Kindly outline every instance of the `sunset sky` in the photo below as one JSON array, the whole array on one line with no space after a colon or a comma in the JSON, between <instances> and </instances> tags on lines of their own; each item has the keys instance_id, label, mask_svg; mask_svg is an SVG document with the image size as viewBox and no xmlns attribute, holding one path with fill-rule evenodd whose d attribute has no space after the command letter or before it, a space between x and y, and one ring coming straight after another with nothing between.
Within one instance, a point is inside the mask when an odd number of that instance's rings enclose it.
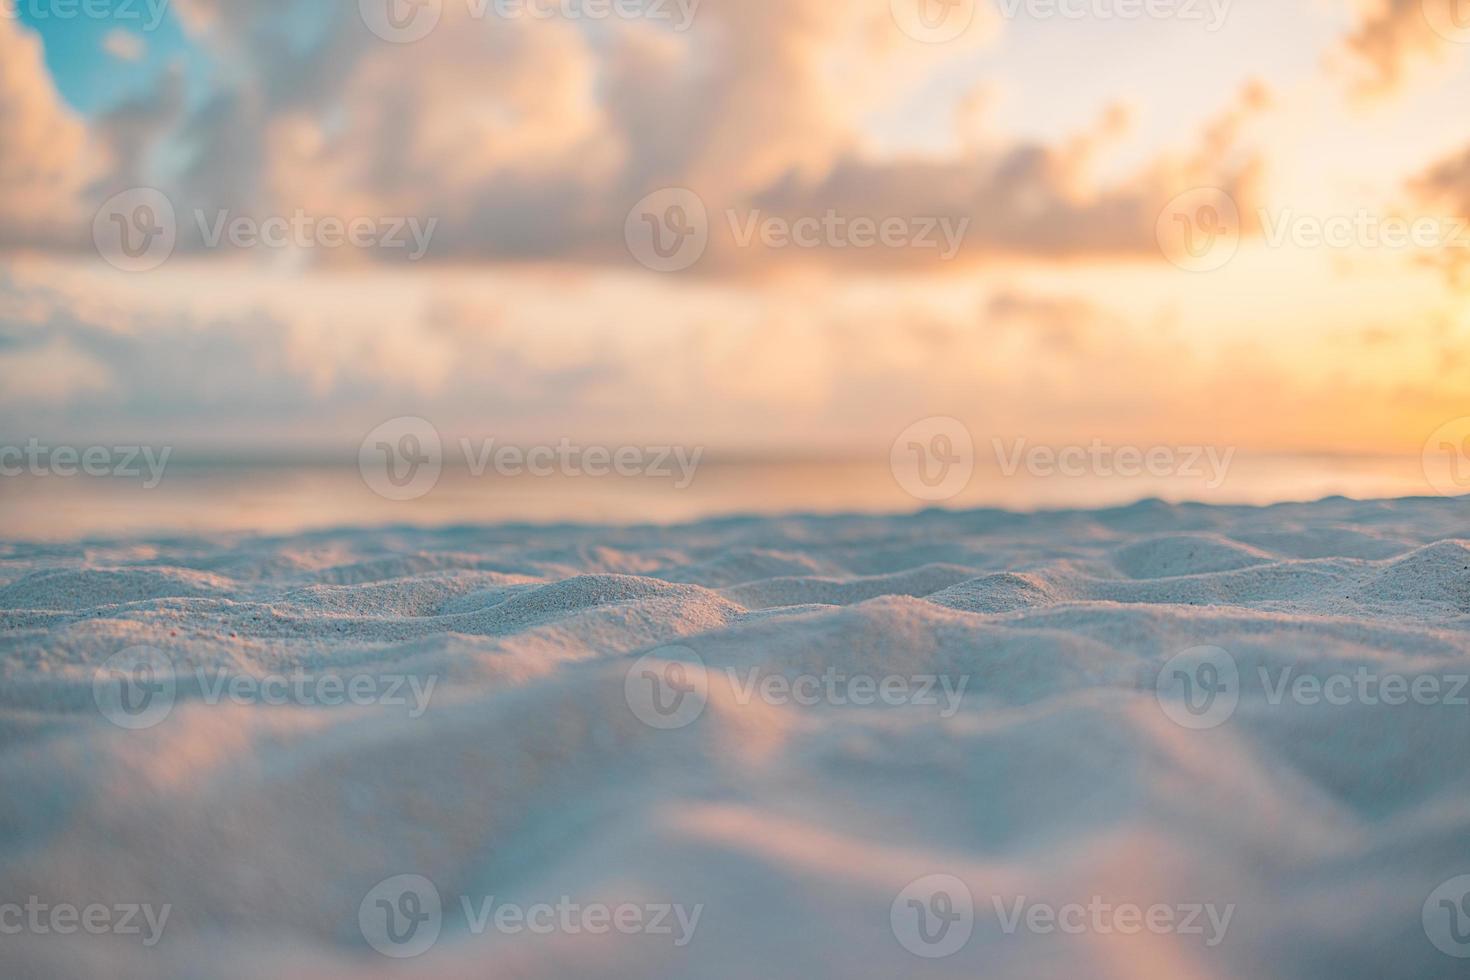
<instances>
[{"instance_id":1,"label":"sunset sky","mask_svg":"<svg viewBox=\"0 0 1470 980\"><path fill-rule=\"evenodd\" d=\"M679 439L736 451L879 453L915 418L950 414L979 432L1044 440L1208 441L1255 449L1417 453L1441 423L1469 414L1470 330L1470 15L1463 0L1162 2L1173 16L1125 17L1130 0L1063 0L1078 16L1045 16L1046 4L981 0L955 39L915 38L904 0L706 0L682 14L601 19L477 16L473 0L439 0L433 30L409 44L373 32L374 2L135 0L104 18L64 18L27 0L1 2L0 80L0 406L7 437L143 439L211 449L354 451L364 432L396 414L429 417L443 430L524 439ZM264 218L296 215L434 225L423 259L378 247L212 247L194 215ZM801 248L739 241L752 220L833 216L965 229L952 260L912 244ZM161 191L177 213L177 248L158 268L123 272L103 260L93 236L104 202L139 186ZM708 248L687 269L645 269L628 237L641 200L668 187L691 190L707 211ZM1170 201L1209 187L1238 209L1240 247L1184 269L1162 229L1176 227ZM1437 242L1395 247L1365 228L1394 217L1427 219ZM1351 241L1313 244L1301 231L1351 221Z\"/></svg>"}]
</instances>

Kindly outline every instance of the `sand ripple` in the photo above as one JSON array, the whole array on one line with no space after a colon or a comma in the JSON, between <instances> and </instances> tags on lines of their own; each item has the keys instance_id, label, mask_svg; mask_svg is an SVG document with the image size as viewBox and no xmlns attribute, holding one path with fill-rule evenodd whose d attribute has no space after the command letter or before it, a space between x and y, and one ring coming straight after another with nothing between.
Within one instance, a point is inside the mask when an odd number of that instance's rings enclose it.
<instances>
[{"instance_id":1,"label":"sand ripple","mask_svg":"<svg viewBox=\"0 0 1470 980\"><path fill-rule=\"evenodd\" d=\"M1427 939L1420 911L1438 884L1470 870L1470 710L1453 679L1470 673L1470 512L1462 501L1328 502L1255 509L1146 504L1100 513L726 520L671 529L508 528L323 532L291 538L0 546L0 901L171 903L166 937L153 949L128 936L0 935L5 977L398 976L400 965L372 951L358 927L359 902L383 878L426 875L446 901L442 938L408 968L416 976L1455 977L1465 972ZM656 935L476 931L458 896L531 904L560 898L702 904L698 933L685 948ZM1215 946L1192 934L1006 932L996 908L1027 902L1214 903L1235 908L1227 936ZM893 902L910 883L936 873L957 877L974 896L974 936L946 959L912 956L890 925ZM99 707L93 680L117 652L155 649L174 666L176 687L167 717L135 731L116 726ZM1232 711L1212 725L1183 724L1157 685L1178 653L1198 646L1224 650L1239 678ZM658 727L635 695L643 670L678 661L701 710L683 726ZM215 683L357 681L374 697L340 705L307 697L220 699ZM1293 683L1434 679L1436 699L1387 704L1382 685L1312 702ZM902 699L861 703L859 678L907 684ZM429 696L406 705L386 696L388 682Z\"/></svg>"}]
</instances>

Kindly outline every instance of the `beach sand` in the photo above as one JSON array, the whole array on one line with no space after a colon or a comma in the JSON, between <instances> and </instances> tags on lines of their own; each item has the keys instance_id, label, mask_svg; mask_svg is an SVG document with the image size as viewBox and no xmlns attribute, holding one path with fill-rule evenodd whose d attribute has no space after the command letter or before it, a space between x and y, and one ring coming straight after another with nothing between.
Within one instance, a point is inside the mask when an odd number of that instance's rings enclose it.
<instances>
[{"instance_id":1,"label":"beach sand","mask_svg":"<svg viewBox=\"0 0 1470 980\"><path fill-rule=\"evenodd\" d=\"M866 517L720 519L674 528L502 527L322 531L276 538L235 536L0 545L0 902L35 905L42 924L0 937L5 977L957 977L1158 978L1466 976L1470 901L1458 908L1457 876L1470 874L1470 690L1455 687L1470 670L1470 510L1464 500L1330 501L1255 509L1143 503L1117 510L1019 515L995 511ZM100 905L116 928L70 932L46 910ZM160 929L126 932L116 919L129 904L168 914Z\"/></svg>"}]
</instances>

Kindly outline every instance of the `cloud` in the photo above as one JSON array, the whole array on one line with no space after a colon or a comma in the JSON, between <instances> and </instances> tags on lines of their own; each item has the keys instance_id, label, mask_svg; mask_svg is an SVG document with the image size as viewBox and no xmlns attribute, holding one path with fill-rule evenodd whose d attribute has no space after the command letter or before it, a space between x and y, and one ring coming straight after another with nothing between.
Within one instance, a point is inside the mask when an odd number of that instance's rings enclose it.
<instances>
[{"instance_id":1,"label":"cloud","mask_svg":"<svg viewBox=\"0 0 1470 980\"><path fill-rule=\"evenodd\" d=\"M1395 90L1403 84L1416 62L1441 60L1460 43L1470 42L1470 24L1463 13L1463 0L1373 0L1365 5L1357 27L1346 39L1346 51L1363 71L1358 80L1360 90L1366 94L1381 94Z\"/></svg>"},{"instance_id":2,"label":"cloud","mask_svg":"<svg viewBox=\"0 0 1470 980\"><path fill-rule=\"evenodd\" d=\"M96 182L93 189L95 198L104 198L131 188L150 185L157 177L149 168L149 157L183 117L185 94L182 72L174 66L159 75L148 95L121 103L92 121L93 136L108 148L111 163L105 176Z\"/></svg>"},{"instance_id":3,"label":"cloud","mask_svg":"<svg viewBox=\"0 0 1470 980\"><path fill-rule=\"evenodd\" d=\"M1458 393L1448 377L1430 370L1464 333L1435 334L1394 323L1395 349L1343 361L1341 331L1382 322L1345 320L1312 349L1324 369L1304 373L1300 348L1193 331L1190 314L1043 284L1049 273L953 280L922 291L862 276L834 283L685 281L677 287L645 277L598 271L447 270L427 276L395 270L293 277L247 270L163 270L149 277L105 276L86 264L39 260L0 288L0 380L20 384L4 415L12 432L55 438L147 438L187 447L317 449L348 459L362 435L389 417L410 414L433 419L447 438L495 436L507 442L570 438L696 441L713 449L885 453L894 434L914 419L945 413L971 421L978 438L1157 440L1252 445L1258 448L1359 448L1387 432L1417 432L1421 414L1452 408ZM1385 404L1385 419L1363 430L1339 424L1364 404ZM1401 404L1396 389L1417 383L1423 404Z\"/></svg>"},{"instance_id":4,"label":"cloud","mask_svg":"<svg viewBox=\"0 0 1470 980\"><path fill-rule=\"evenodd\" d=\"M80 238L79 227L85 212L79 201L90 174L89 136L85 124L62 104L46 69L39 37L12 19L0 18L0 245L54 246L73 243Z\"/></svg>"},{"instance_id":5,"label":"cloud","mask_svg":"<svg viewBox=\"0 0 1470 980\"><path fill-rule=\"evenodd\" d=\"M113 388L114 379L106 364L62 338L55 338L38 346L0 346L0 404L25 408L63 406L106 393Z\"/></svg>"},{"instance_id":6,"label":"cloud","mask_svg":"<svg viewBox=\"0 0 1470 980\"><path fill-rule=\"evenodd\" d=\"M1433 165L1414 182L1414 187L1427 200L1450 204L1459 215L1470 217L1470 144L1458 153Z\"/></svg>"},{"instance_id":7,"label":"cloud","mask_svg":"<svg viewBox=\"0 0 1470 980\"><path fill-rule=\"evenodd\" d=\"M141 60L146 50L145 44L142 38L131 32L121 29L114 29L103 38L103 47L106 52L122 61L135 62Z\"/></svg>"},{"instance_id":8,"label":"cloud","mask_svg":"<svg viewBox=\"0 0 1470 980\"><path fill-rule=\"evenodd\" d=\"M1470 277L1470 255L1466 246L1470 244L1470 144L1464 149L1436 163L1409 182L1409 189L1423 206L1437 209L1450 217L1458 229L1458 240L1452 248L1443 249L1431 259L1440 263L1454 282L1463 282Z\"/></svg>"},{"instance_id":9,"label":"cloud","mask_svg":"<svg viewBox=\"0 0 1470 980\"><path fill-rule=\"evenodd\" d=\"M184 27L226 67L208 98L187 100L178 73L163 74L152 92L105 114L88 134L73 120L72 143L89 137L107 149L108 172L90 185L89 206L122 188L151 185L167 192L181 218L180 251L198 253L204 245L195 212L264 218L303 210L315 216L438 219L429 257L442 261L525 261L632 266L622 232L631 206L650 191L679 185L697 191L711 215L712 246L697 271L714 275L807 265L870 269L930 266L945 248L740 248L731 231L756 213L785 219L908 219L912 236L924 237L925 220L946 220L965 258L1153 255L1155 219L1171 196L1197 186L1221 186L1249 209L1262 167L1241 136L1265 100L1260 87L1250 88L1189 146L1162 154L1121 178L1100 180L1097 165L1128 134L1128 114L1112 109L1082 132L1053 144L957 133L962 148L946 159L875 155L865 144L863 121L947 64L992 42L994 13L941 53L902 34L884 0L703 0L693 30L680 34L644 21L597 27L569 20L475 20L471 4L445 3L440 28L414 45L388 44L369 33L352 4L331 6L306 29L292 0L250 5L188 0L178 7ZM350 250L317 250L310 259L323 263L368 259ZM32 87L50 90L35 50L24 70ZM72 238L83 242L89 215L83 206Z\"/></svg>"},{"instance_id":10,"label":"cloud","mask_svg":"<svg viewBox=\"0 0 1470 980\"><path fill-rule=\"evenodd\" d=\"M1254 213L1264 166L1242 137L1249 123L1269 106L1269 95L1262 85L1247 85L1233 105L1207 124L1192 148L1161 154L1122 179L1104 183L1096 178L1097 165L1128 131L1129 117L1122 109L1110 109L1093 127L1061 145L1014 143L975 149L951 160L872 160L846 155L834 161L820 181L806 182L794 176L763 190L750 204L790 217L836 211L847 216L941 216L967 221L962 250L963 257L1026 256L1037 258L1096 257L1135 257L1158 254L1154 226L1170 198L1197 187L1217 187L1232 195L1246 215ZM934 251L885 252L877 260L889 265L933 261ZM874 259L874 251L824 254L826 259L856 262Z\"/></svg>"}]
</instances>

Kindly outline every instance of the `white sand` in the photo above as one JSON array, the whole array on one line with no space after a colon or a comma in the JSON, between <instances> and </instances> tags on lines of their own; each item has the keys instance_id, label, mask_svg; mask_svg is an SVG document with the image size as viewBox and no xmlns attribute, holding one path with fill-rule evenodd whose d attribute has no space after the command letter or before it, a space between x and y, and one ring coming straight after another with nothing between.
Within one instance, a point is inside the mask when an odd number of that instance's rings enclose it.
<instances>
[{"instance_id":1,"label":"white sand","mask_svg":"<svg viewBox=\"0 0 1470 980\"><path fill-rule=\"evenodd\" d=\"M1470 502L1435 500L1365 503L1338 500L1257 510L1142 504L1121 510L1022 517L993 512L859 519L723 520L674 529L513 528L328 532L288 538L0 546L0 902L171 906L161 940L147 948L139 935L0 934L0 973L7 977L863 977L1457 977L1470 966L1436 949L1422 916L1435 888L1470 869L1470 708L1453 702L1450 679L1470 669ZM241 676L360 677L371 686L407 676L432 696L417 718L409 705L212 704L196 670ZM691 938L556 926L544 934L467 922L459 897L529 908L539 902L701 908ZM443 900L442 933L430 950L403 962L375 953L361 931L358 908L379 881L402 873L426 876ZM751 667L783 676L935 677L964 688L960 704L780 703L742 695ZM178 668L176 703L153 727L126 731L98 710L93 675L116 652L141 644L162 651ZM1172 656L1202 644L1224 649L1239 667L1239 707L1213 728L1186 728L1154 682ZM998 913L1023 906L1106 903L1231 909L1227 930L1140 930L1106 914L1073 934L1006 927ZM1439 703L1273 704L1258 675L1344 674L1444 679ZM974 902L972 934L947 958L924 959L904 947L905 887L935 873L957 877ZM636 714L639 657L668 643L695 651L684 677L708 702L687 727L655 729Z\"/></svg>"}]
</instances>

